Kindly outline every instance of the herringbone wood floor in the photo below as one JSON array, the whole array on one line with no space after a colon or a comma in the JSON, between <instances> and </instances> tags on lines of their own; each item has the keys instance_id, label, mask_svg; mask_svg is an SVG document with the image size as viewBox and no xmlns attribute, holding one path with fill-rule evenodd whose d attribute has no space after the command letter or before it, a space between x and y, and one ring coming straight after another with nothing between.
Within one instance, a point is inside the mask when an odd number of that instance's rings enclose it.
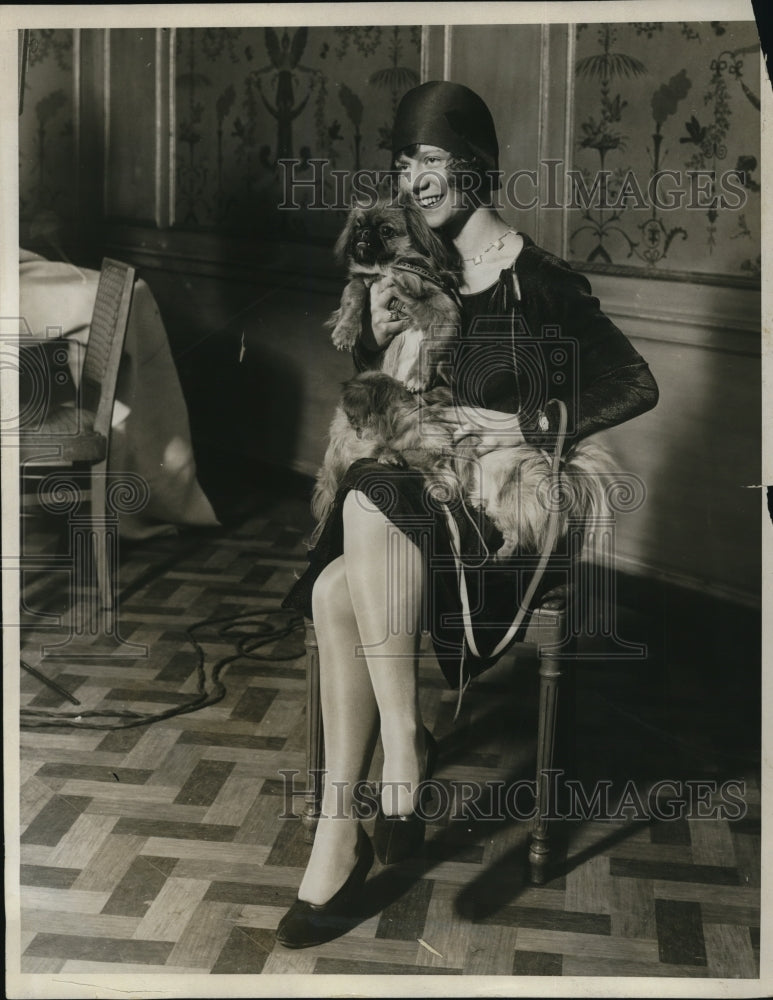
<instances>
[{"instance_id":1,"label":"herringbone wood floor","mask_svg":"<svg viewBox=\"0 0 773 1000\"><path fill-rule=\"evenodd\" d=\"M606 778L618 799L630 780L642 793L656 781L743 781L744 818L616 819L560 824L558 866L551 882L537 889L525 882L528 823L502 813L489 820L482 809L448 809L430 827L422 856L388 870L375 866L368 881L365 918L344 937L318 948L291 953L275 943L274 929L296 892L310 850L297 817L303 800L288 798L281 771L304 771L305 677L300 632L262 648L268 660L239 656L222 669L225 696L214 705L126 729L120 711L159 713L191 700L198 688L197 655L185 629L197 622L254 612L274 612L304 560L303 536L308 527L306 500L290 492L255 490L222 531L194 532L123 547L120 572L119 636L135 649L87 633L52 657L40 648L68 637L68 590L58 573L27 573L22 656L78 698L77 707L26 672L21 675L21 705L27 709L21 743L21 970L30 973L310 973L642 976L755 978L759 975L760 877L758 652L748 649L749 676L727 681L730 651L738 652L739 634L756 635L754 615L726 620L728 639L694 640L707 609L689 597L679 606L656 596L645 610L634 600L625 623L630 639L651 641L650 660L633 665L590 660L578 670L578 775L587 783ZM441 743L437 777L457 807L466 781L509 786L532 775L536 709L534 662L498 664L466 693L459 719L452 722L456 697L429 659L421 665L423 717ZM209 690L214 663L236 652L237 631L255 632L257 624L243 620L231 631L214 624L197 631ZM62 713L112 712L84 719L103 728L52 725ZM63 614L61 623L40 628L43 610ZM47 544L46 524L29 544Z\"/></svg>"}]
</instances>

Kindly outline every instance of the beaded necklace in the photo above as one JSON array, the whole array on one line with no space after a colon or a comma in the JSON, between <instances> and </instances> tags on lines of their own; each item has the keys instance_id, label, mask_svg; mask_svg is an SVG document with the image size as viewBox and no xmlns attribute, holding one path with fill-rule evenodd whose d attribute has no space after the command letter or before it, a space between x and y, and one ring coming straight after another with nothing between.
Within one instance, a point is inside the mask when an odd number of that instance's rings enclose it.
<instances>
[{"instance_id":1,"label":"beaded necklace","mask_svg":"<svg viewBox=\"0 0 773 1000\"><path fill-rule=\"evenodd\" d=\"M514 230L508 228L506 231L479 254L468 258L461 258L464 263L472 263L477 266L483 263L483 259L492 249L501 250L504 246L504 240L510 235L517 235Z\"/></svg>"}]
</instances>

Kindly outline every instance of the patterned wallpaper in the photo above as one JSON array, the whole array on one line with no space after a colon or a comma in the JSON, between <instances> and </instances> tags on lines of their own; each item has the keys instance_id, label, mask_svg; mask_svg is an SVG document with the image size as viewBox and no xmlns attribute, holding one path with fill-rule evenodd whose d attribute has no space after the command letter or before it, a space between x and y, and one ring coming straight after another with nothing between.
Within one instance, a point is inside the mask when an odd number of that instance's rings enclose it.
<instances>
[{"instance_id":1,"label":"patterned wallpaper","mask_svg":"<svg viewBox=\"0 0 773 1000\"><path fill-rule=\"evenodd\" d=\"M388 169L390 165L389 139L394 111L401 95L419 82L420 27L400 26L357 27L177 29L177 185L176 214L178 227L262 233L281 239L317 239L327 242L340 230L342 213L307 208L280 211L276 208L283 200L285 171L276 161L297 157L296 180L308 181L315 176L311 158L325 158L332 169ZM335 200L334 182L326 168L321 195L328 204ZM314 201L312 191L293 199L302 206Z\"/></svg>"},{"instance_id":2,"label":"patterned wallpaper","mask_svg":"<svg viewBox=\"0 0 773 1000\"><path fill-rule=\"evenodd\" d=\"M608 203L569 208L569 260L595 268L626 266L648 274L689 273L760 280L760 176L759 45L753 22L577 24L573 168L583 174L588 192L600 171L609 171ZM178 29L176 35L176 224L179 229L330 243L340 229L343 212L312 209L313 192L306 188L299 211L279 211L285 188L279 158L298 158L296 179L309 181L315 174L311 159L330 161L319 197L330 203L335 196L330 169L388 169L391 120L400 96L419 81L420 29L415 26L364 26L360 27ZM76 221L73 128L73 31L32 30L23 115L20 119L20 206L22 242L41 247L74 229ZM652 178L660 171L676 171L660 184L661 195L675 199L675 207L658 206L651 197ZM742 171L742 183L731 171Z\"/></svg>"},{"instance_id":3,"label":"patterned wallpaper","mask_svg":"<svg viewBox=\"0 0 773 1000\"><path fill-rule=\"evenodd\" d=\"M582 170L589 192L594 175L603 170L610 171L608 202L570 210L570 260L640 267L652 272L697 271L718 275L757 277L760 273L760 153L759 44L754 22L637 22L629 24L577 24L575 99L575 169ZM660 206L652 196L652 176L663 170L677 171L659 182ZM623 207L615 206L622 192L631 195ZM734 179L730 171L742 171L744 180ZM688 176L688 171L706 171L705 175Z\"/></svg>"},{"instance_id":4,"label":"patterned wallpaper","mask_svg":"<svg viewBox=\"0 0 773 1000\"><path fill-rule=\"evenodd\" d=\"M23 109L19 124L20 239L22 245L39 246L45 251L53 243L54 249L73 224L75 217L75 171L73 137L73 34L71 30L31 30Z\"/></svg>"}]
</instances>

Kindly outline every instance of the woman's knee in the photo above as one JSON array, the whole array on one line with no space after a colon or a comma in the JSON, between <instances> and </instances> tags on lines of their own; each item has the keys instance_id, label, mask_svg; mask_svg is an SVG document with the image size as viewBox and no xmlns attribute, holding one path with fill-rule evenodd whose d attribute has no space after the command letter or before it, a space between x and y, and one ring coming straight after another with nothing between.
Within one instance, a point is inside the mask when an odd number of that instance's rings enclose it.
<instances>
[{"instance_id":1,"label":"woman's knee","mask_svg":"<svg viewBox=\"0 0 773 1000\"><path fill-rule=\"evenodd\" d=\"M312 591L312 613L315 621L336 619L345 616L351 616L353 612L347 583L344 556L340 556L327 565L321 572L314 584Z\"/></svg>"},{"instance_id":2,"label":"woman's knee","mask_svg":"<svg viewBox=\"0 0 773 1000\"><path fill-rule=\"evenodd\" d=\"M366 493L356 489L350 489L344 499L342 511L345 530L353 525L361 522L363 515L375 516L382 520L384 516L379 507L370 499Z\"/></svg>"},{"instance_id":3,"label":"woman's knee","mask_svg":"<svg viewBox=\"0 0 773 1000\"><path fill-rule=\"evenodd\" d=\"M363 545L368 554L379 552L384 556L390 551L396 536L414 561L421 560L420 549L413 539L391 521L379 506L374 503L365 493L358 490L350 490L345 497L343 507L343 518L345 547L355 541L359 544L356 551L361 556ZM352 565L354 570L362 569L362 560L355 560Z\"/></svg>"}]
</instances>

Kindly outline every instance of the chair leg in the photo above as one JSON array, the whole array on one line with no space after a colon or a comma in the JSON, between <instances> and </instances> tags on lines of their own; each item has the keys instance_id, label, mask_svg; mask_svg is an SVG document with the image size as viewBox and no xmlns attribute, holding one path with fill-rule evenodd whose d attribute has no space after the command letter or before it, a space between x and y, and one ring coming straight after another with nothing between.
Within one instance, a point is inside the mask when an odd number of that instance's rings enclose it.
<instances>
[{"instance_id":1,"label":"chair leg","mask_svg":"<svg viewBox=\"0 0 773 1000\"><path fill-rule=\"evenodd\" d=\"M550 816L556 811L555 790L552 772L554 767L557 725L558 717L560 686L564 665L561 658L560 641L566 637L567 615L562 612L557 617L555 623L550 629L550 637L546 637L540 650L539 676L540 680L539 709L536 764L536 800L529 855L530 877L533 884L540 885L546 883L551 851L549 831Z\"/></svg>"},{"instance_id":2,"label":"chair leg","mask_svg":"<svg viewBox=\"0 0 773 1000\"><path fill-rule=\"evenodd\" d=\"M308 785L305 797L305 807L302 819L306 841L310 843L313 839L321 809L322 786L324 761L324 752L319 669L319 653L314 624L307 619L305 642L306 647L307 715L307 727L306 752Z\"/></svg>"},{"instance_id":3,"label":"chair leg","mask_svg":"<svg viewBox=\"0 0 773 1000\"><path fill-rule=\"evenodd\" d=\"M104 610L112 610L114 605L115 581L117 555L106 520L106 463L101 463L92 467L91 474L91 509L95 566L96 570L99 607Z\"/></svg>"},{"instance_id":4,"label":"chair leg","mask_svg":"<svg viewBox=\"0 0 773 1000\"><path fill-rule=\"evenodd\" d=\"M575 664L564 650L563 655L557 714L554 766L560 769L565 779L577 779L577 743L576 678Z\"/></svg>"}]
</instances>

